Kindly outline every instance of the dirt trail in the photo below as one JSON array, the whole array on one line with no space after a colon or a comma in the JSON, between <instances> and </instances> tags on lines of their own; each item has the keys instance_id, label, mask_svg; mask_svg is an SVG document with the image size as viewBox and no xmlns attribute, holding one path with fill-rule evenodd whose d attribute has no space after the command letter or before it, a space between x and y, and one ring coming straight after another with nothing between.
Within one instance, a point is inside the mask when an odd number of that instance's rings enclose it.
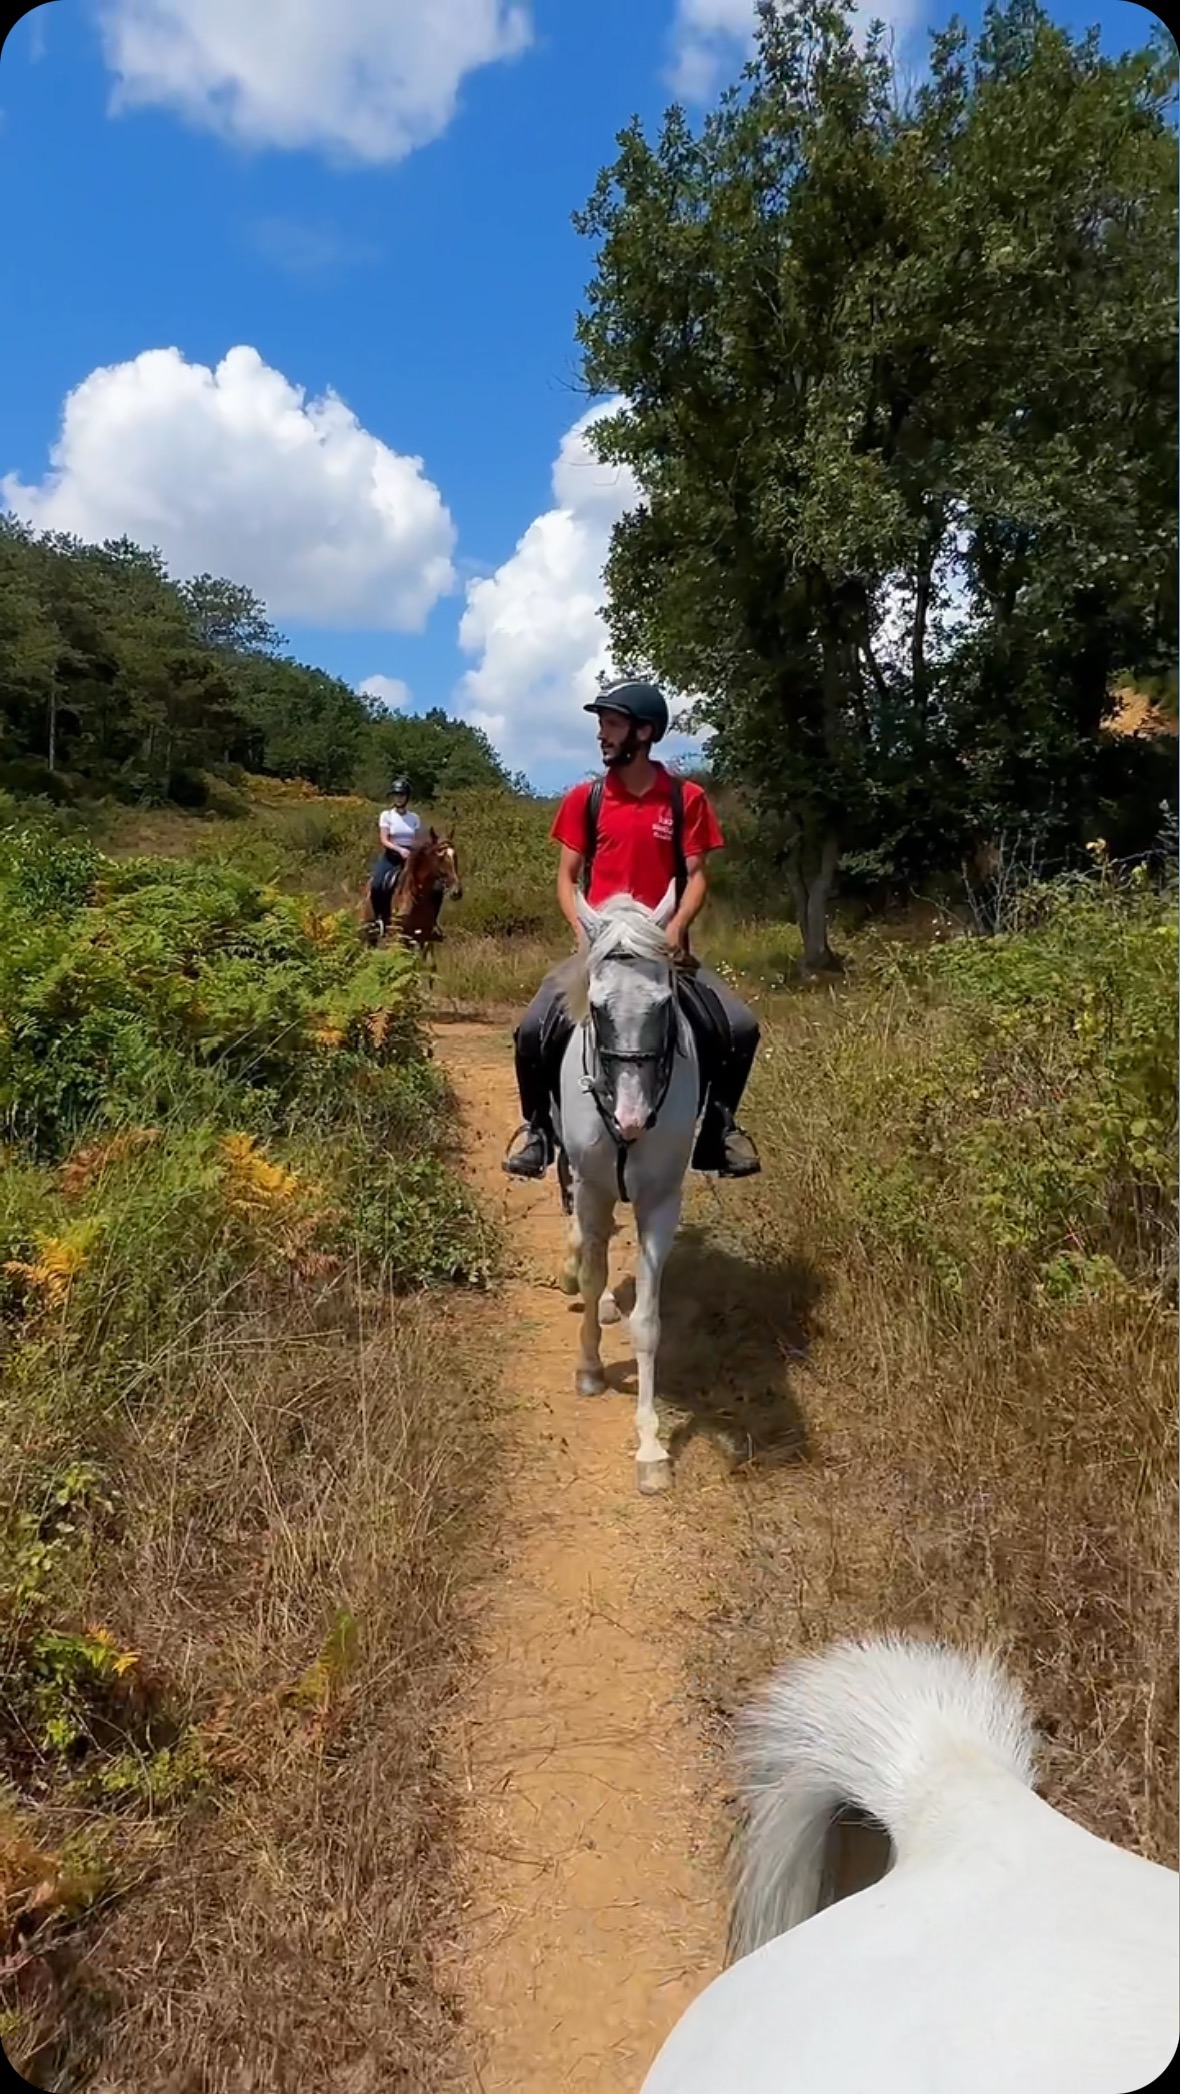
<instances>
[{"instance_id":1,"label":"dirt trail","mask_svg":"<svg viewBox=\"0 0 1180 2094\"><path fill-rule=\"evenodd\" d=\"M603 1334L611 1393L598 1400L577 1399L573 1389L577 1310L555 1285L566 1242L555 1185L510 1185L499 1164L516 1112L508 1031L486 1025L439 1026L435 1049L459 1096L472 1178L506 1221L515 1269L502 1295L508 1446L505 1552L480 1597L482 1661L456 1728L452 1751L467 1801L463 1838L468 1909L455 1972L474 2046L473 2085L486 2094L636 2094L663 2037L720 1964L724 1933L720 1773L685 1701L684 1652L707 1594L712 1549L723 1546L734 1495L724 1460L710 1444L691 1445L668 1498L640 1499L634 1478L634 1375L625 1322ZM612 1250L612 1276L634 1273L634 1234L626 1222Z\"/></svg>"}]
</instances>

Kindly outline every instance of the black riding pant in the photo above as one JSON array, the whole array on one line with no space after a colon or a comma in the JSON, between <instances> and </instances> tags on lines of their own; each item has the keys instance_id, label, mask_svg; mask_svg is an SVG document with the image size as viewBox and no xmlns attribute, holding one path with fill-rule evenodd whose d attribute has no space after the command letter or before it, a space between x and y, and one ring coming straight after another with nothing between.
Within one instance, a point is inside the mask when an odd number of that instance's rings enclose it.
<instances>
[{"instance_id":1,"label":"black riding pant","mask_svg":"<svg viewBox=\"0 0 1180 2094\"><path fill-rule=\"evenodd\" d=\"M375 913L387 930L390 922L394 895L405 866L405 861L398 853L384 848L373 864L370 880L370 892Z\"/></svg>"},{"instance_id":2,"label":"black riding pant","mask_svg":"<svg viewBox=\"0 0 1180 2094\"><path fill-rule=\"evenodd\" d=\"M735 1114L745 1089L759 1043L761 1029L753 1012L712 970L700 967L677 976L681 1006L693 1032L702 1074L702 1090L707 1088L711 1098ZM575 1026L562 1005L556 971L547 975L521 1019L514 1037L516 1071L522 1114L528 1122L548 1120L551 1099L557 1094L562 1059Z\"/></svg>"}]
</instances>

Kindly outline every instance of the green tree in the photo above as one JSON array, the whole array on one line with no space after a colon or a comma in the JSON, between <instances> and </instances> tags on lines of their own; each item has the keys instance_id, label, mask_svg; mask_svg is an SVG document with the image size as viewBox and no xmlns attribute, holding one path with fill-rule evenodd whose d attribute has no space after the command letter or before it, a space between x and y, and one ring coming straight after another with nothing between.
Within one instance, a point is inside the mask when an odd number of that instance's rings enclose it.
<instances>
[{"instance_id":1,"label":"green tree","mask_svg":"<svg viewBox=\"0 0 1180 2094\"><path fill-rule=\"evenodd\" d=\"M181 585L180 594L189 612L194 632L201 645L211 650L223 650L235 655L277 653L283 644L282 639L268 619L264 603L248 587L208 574L202 574Z\"/></svg>"},{"instance_id":2,"label":"green tree","mask_svg":"<svg viewBox=\"0 0 1180 2094\"><path fill-rule=\"evenodd\" d=\"M238 703L250 728L251 766L260 771L305 779L325 792L345 791L353 785L363 756L368 728L366 703L342 680L286 657L247 654L236 657L231 676Z\"/></svg>"},{"instance_id":3,"label":"green tree","mask_svg":"<svg viewBox=\"0 0 1180 2094\"><path fill-rule=\"evenodd\" d=\"M959 24L933 39L929 80L908 100L899 92L879 24L857 49L844 0L762 5L756 54L743 79L696 133L673 107L653 145L634 122L576 224L598 247L580 332L588 389L623 400L591 433L601 457L633 467L645 500L615 527L607 570L607 618L619 658L641 658L695 700L720 774L746 784L778 853L811 968L833 964L826 916L841 851L908 873L955 860L973 834L1013 815L1077 830L1111 769L1100 726L1118 671L1156 668L1175 651L1175 138L1168 119L1172 69L1155 49L1106 60L1093 36L1074 41L1029 0L989 9L975 47Z\"/></svg>"},{"instance_id":4,"label":"green tree","mask_svg":"<svg viewBox=\"0 0 1180 2094\"><path fill-rule=\"evenodd\" d=\"M28 783L70 774L115 791L162 794L183 770L230 759L239 753L242 726L223 662L198 643L182 596L167 574L159 556L123 540L92 547L61 534L35 535L9 518L0 527L0 698L7 758Z\"/></svg>"},{"instance_id":5,"label":"green tree","mask_svg":"<svg viewBox=\"0 0 1180 2094\"><path fill-rule=\"evenodd\" d=\"M363 774L367 789L377 798L385 795L394 776L405 775L414 797L431 802L443 794L476 789L528 790L524 781L510 776L483 731L451 716L436 706L421 714L396 713L374 708L370 718L367 757Z\"/></svg>"},{"instance_id":6,"label":"green tree","mask_svg":"<svg viewBox=\"0 0 1180 2094\"><path fill-rule=\"evenodd\" d=\"M59 630L47 607L33 548L32 534L10 516L0 514L0 757L21 760L42 723L50 748L55 743L58 695L56 673L60 651Z\"/></svg>"}]
</instances>

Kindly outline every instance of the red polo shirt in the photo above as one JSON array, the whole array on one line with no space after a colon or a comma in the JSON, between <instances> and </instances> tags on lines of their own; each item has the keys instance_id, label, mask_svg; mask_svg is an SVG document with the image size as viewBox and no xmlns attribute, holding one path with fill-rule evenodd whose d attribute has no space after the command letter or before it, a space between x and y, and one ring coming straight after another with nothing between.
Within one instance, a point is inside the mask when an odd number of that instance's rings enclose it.
<instances>
[{"instance_id":1,"label":"red polo shirt","mask_svg":"<svg viewBox=\"0 0 1180 2094\"><path fill-rule=\"evenodd\" d=\"M628 893L652 909L659 905L676 875L673 841L671 774L657 762L654 782L642 796L630 793L613 770L607 772L598 818L596 848L588 900L595 908L619 893ZM724 839L711 803L701 786L686 780L683 786L684 809L683 844L685 857L690 860L722 847ZM561 803L551 833L553 839L582 854L586 845L586 813L592 780L574 786Z\"/></svg>"}]
</instances>

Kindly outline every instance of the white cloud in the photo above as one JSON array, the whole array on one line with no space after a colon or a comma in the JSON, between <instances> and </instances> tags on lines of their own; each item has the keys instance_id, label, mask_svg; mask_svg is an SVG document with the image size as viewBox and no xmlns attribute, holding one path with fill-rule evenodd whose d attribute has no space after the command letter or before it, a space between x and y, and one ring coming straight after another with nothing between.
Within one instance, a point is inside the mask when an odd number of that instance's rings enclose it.
<instances>
[{"instance_id":1,"label":"white cloud","mask_svg":"<svg viewBox=\"0 0 1180 2094\"><path fill-rule=\"evenodd\" d=\"M710 99L724 74L733 75L753 48L757 0L678 0L673 36L673 56L669 79L675 95L689 103L703 103Z\"/></svg>"},{"instance_id":2,"label":"white cloud","mask_svg":"<svg viewBox=\"0 0 1180 2094\"><path fill-rule=\"evenodd\" d=\"M358 687L359 693L375 700L388 710L403 710L408 706L411 695L408 685L401 679L381 674L375 674L362 681Z\"/></svg>"},{"instance_id":3,"label":"white cloud","mask_svg":"<svg viewBox=\"0 0 1180 2094\"><path fill-rule=\"evenodd\" d=\"M399 455L365 429L336 394L311 400L249 346L233 347L215 369L188 362L176 348L147 350L130 362L94 370L67 398L49 472L38 485L26 486L13 473L0 480L0 492L9 508L38 529L66 531L91 542L124 535L160 550L174 572L185 575L207 570L253 587L275 617L313 624L420 630L435 602L454 585L452 519L418 458Z\"/></svg>"},{"instance_id":4,"label":"white cloud","mask_svg":"<svg viewBox=\"0 0 1180 2094\"><path fill-rule=\"evenodd\" d=\"M463 650L480 659L459 686L458 703L464 716L485 731L510 764L532 774L556 764L569 765L572 775L595 767L592 727L581 707L595 694L598 671L614 667L600 607L605 595L603 571L613 523L640 500L639 486L629 469L600 464L586 439L589 426L618 403L609 401L585 413L564 436L551 476L555 505L532 521L510 558L491 575L470 580L458 637ZM681 737L668 738L672 754L689 746Z\"/></svg>"},{"instance_id":5,"label":"white cloud","mask_svg":"<svg viewBox=\"0 0 1180 2094\"><path fill-rule=\"evenodd\" d=\"M672 56L668 79L673 92L686 103L701 105L710 101L724 82L733 79L754 50L757 0L678 0L672 36ZM858 41L862 39L871 21L878 18L893 26L901 40L912 31L924 10L924 0L868 0L859 8Z\"/></svg>"},{"instance_id":6,"label":"white cloud","mask_svg":"<svg viewBox=\"0 0 1180 2094\"><path fill-rule=\"evenodd\" d=\"M100 0L105 60L116 77L113 107L162 106L235 143L254 147L309 148L369 164L393 162L440 135L454 117L460 85L468 73L519 54L532 39L531 11L525 0Z\"/></svg>"}]
</instances>

